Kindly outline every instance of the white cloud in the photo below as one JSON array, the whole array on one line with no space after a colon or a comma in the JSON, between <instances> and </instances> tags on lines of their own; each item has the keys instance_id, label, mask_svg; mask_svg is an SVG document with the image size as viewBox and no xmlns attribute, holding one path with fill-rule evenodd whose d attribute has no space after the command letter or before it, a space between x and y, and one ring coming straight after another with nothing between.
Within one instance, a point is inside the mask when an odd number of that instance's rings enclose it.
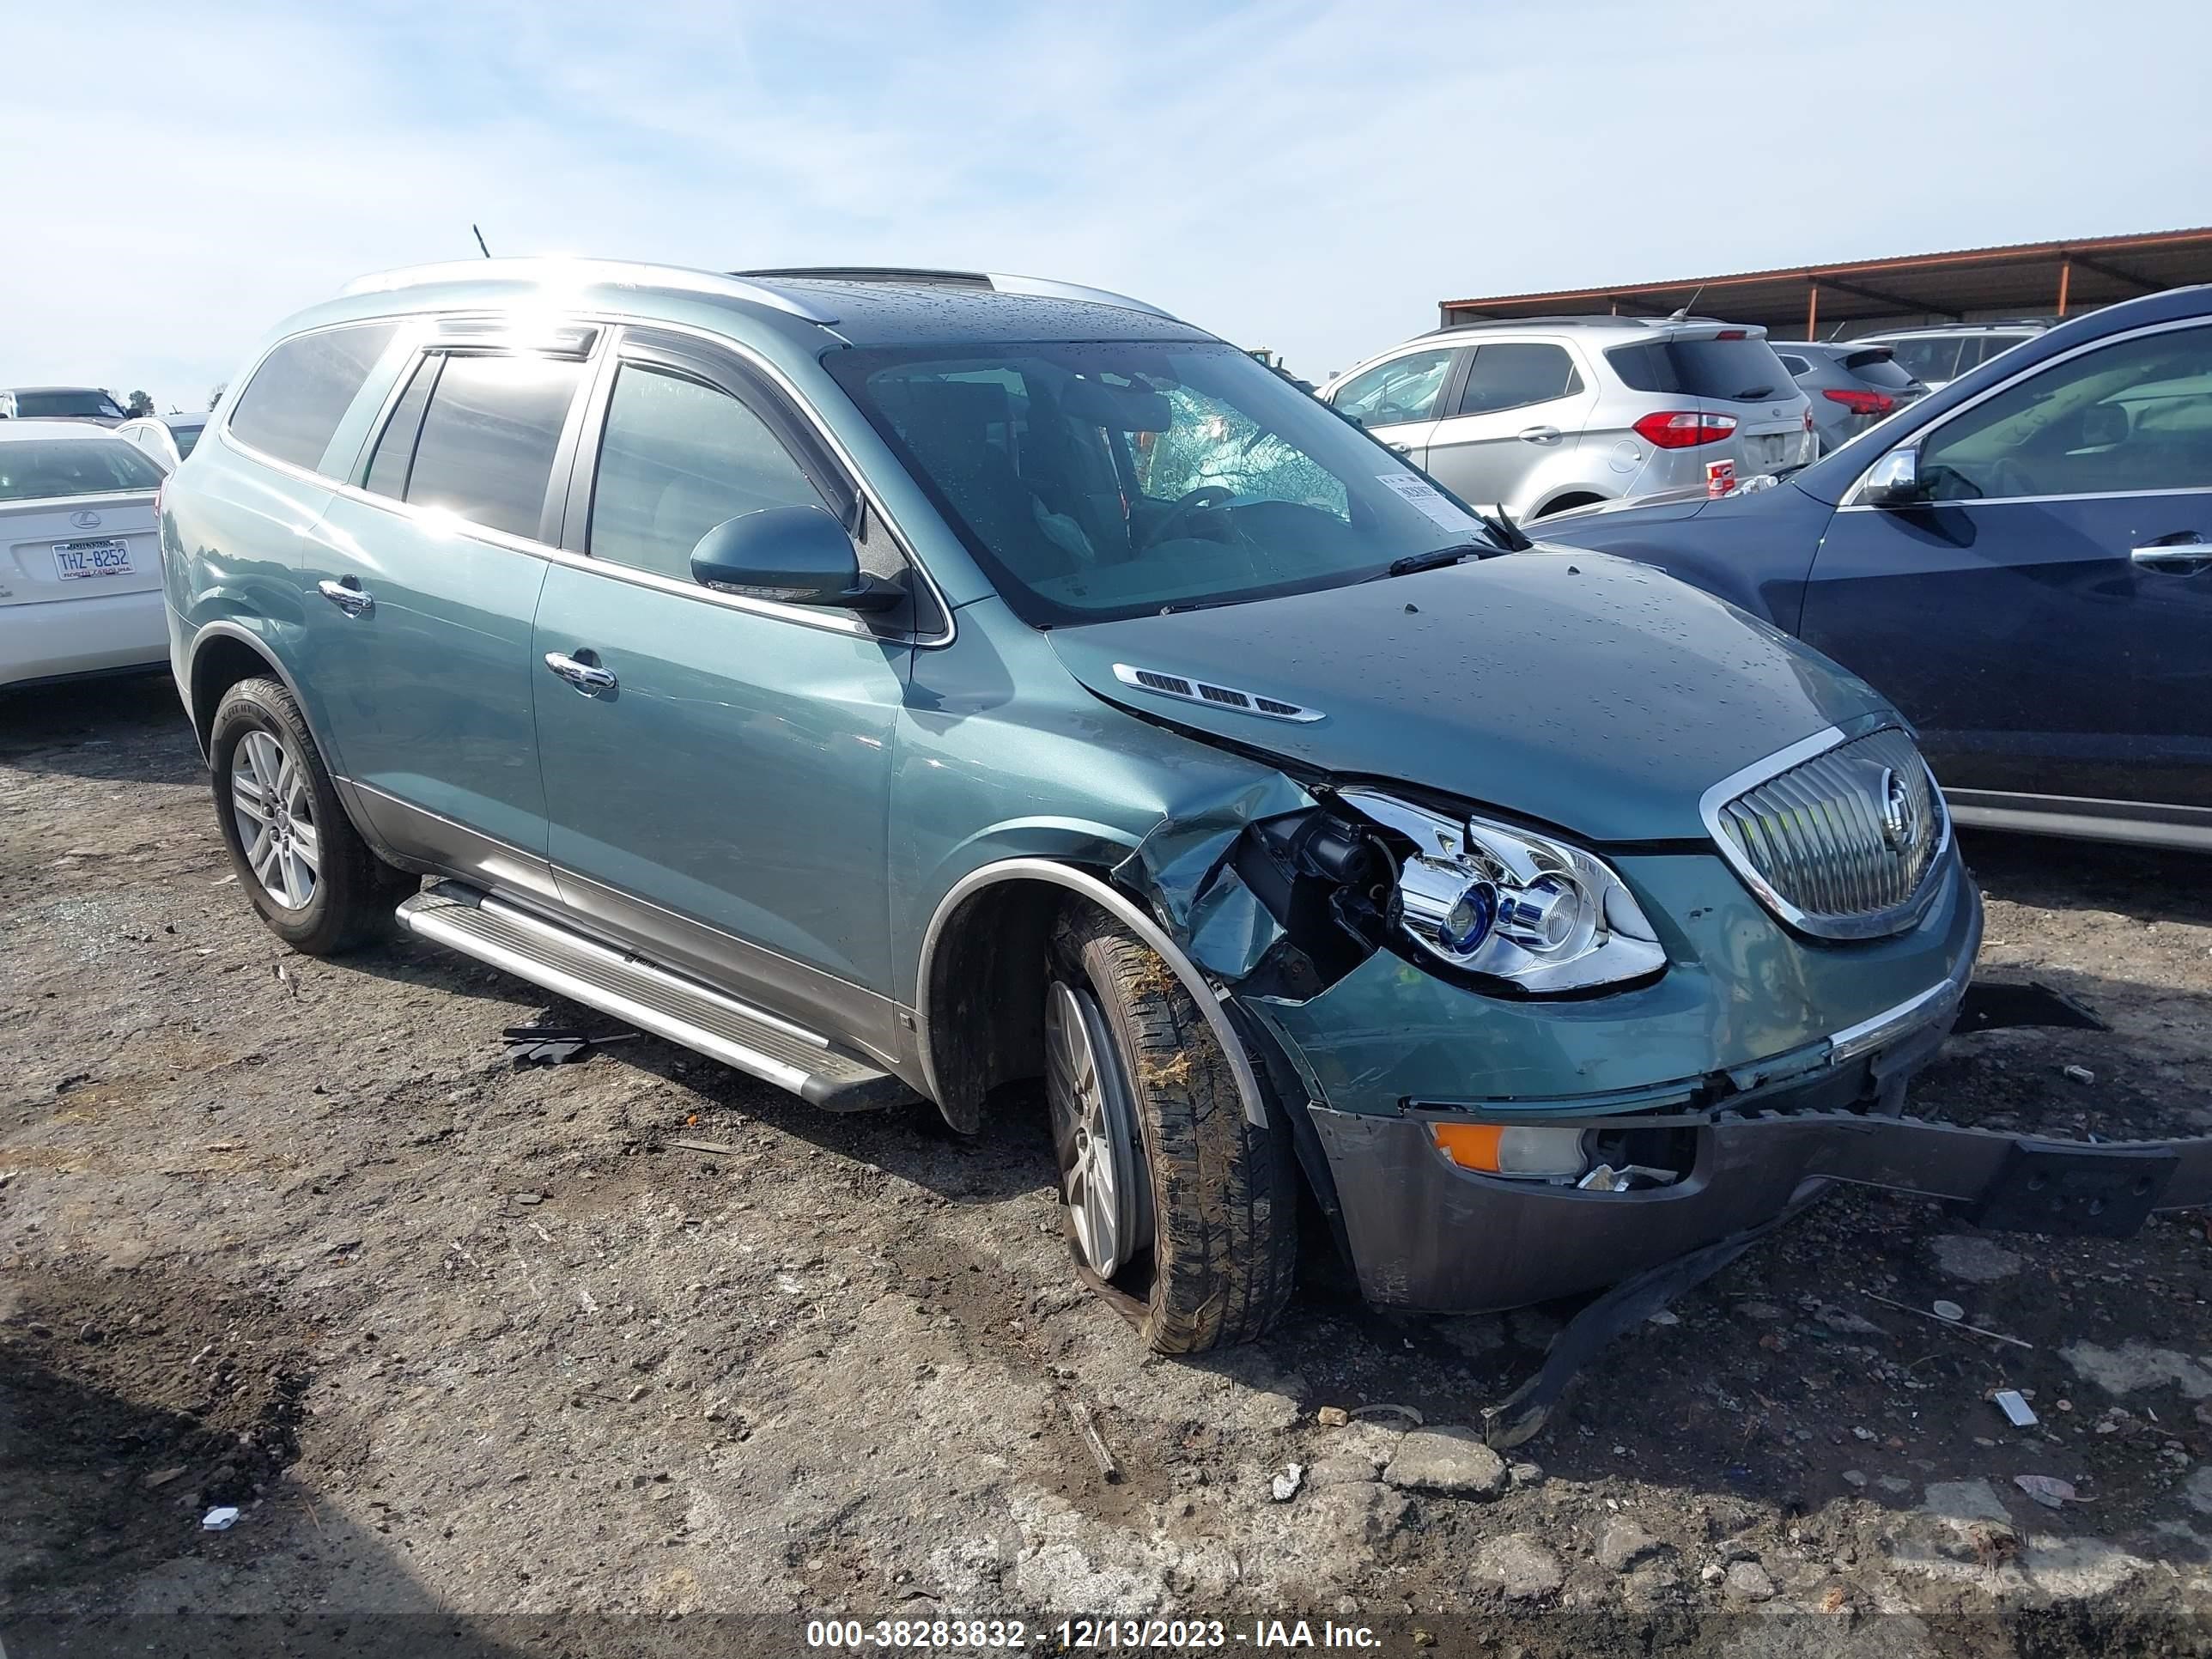
<instances>
[{"instance_id":1,"label":"white cloud","mask_svg":"<svg viewBox=\"0 0 2212 1659\"><path fill-rule=\"evenodd\" d=\"M2123 29L2056 3L1802 0L1752 33L1680 9L1618 3L1181 5L1137 0L1113 8L863 5L797 21L769 7L435 6L388 0L315 16L239 6L13 9L0 47L12 70L0 313L0 383L88 380L195 405L269 325L367 269L468 253L475 220L500 252L570 251L719 265L864 261L1021 270L1127 289L1316 374L1430 324L1438 298L2173 225L2201 219L2212 138L2202 124L2140 121L2140 111L2191 107L2212 16L2198 4L2140 5Z\"/></svg>"}]
</instances>

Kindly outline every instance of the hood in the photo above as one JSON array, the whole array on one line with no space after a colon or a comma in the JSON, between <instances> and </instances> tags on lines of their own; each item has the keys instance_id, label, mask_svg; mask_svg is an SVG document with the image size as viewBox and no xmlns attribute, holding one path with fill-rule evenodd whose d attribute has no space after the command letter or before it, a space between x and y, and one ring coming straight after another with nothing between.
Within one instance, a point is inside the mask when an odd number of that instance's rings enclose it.
<instances>
[{"instance_id":1,"label":"hood","mask_svg":"<svg viewBox=\"0 0 2212 1659\"><path fill-rule=\"evenodd\" d=\"M1698 800L1711 784L1825 727L1887 706L1870 687L1787 636L1718 600L1647 567L1579 550L1538 550L1385 580L1204 611L1055 629L1048 636L1066 669L1097 695L1146 715L1333 775L1418 784L1610 842L1706 837ZM1117 677L1115 665L1200 681L1299 708L1319 719L1281 720L1155 692Z\"/></svg>"}]
</instances>

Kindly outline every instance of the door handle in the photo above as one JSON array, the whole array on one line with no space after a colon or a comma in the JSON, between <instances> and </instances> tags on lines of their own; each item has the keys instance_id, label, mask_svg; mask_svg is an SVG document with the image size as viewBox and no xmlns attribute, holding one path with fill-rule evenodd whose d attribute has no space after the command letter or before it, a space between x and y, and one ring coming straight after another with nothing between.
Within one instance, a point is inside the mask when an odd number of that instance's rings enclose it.
<instances>
[{"instance_id":1,"label":"door handle","mask_svg":"<svg viewBox=\"0 0 2212 1659\"><path fill-rule=\"evenodd\" d=\"M356 578L349 576L337 580L325 579L318 582L318 592L349 617L358 617L368 614L374 610L374 598L362 588Z\"/></svg>"},{"instance_id":2,"label":"door handle","mask_svg":"<svg viewBox=\"0 0 2212 1659\"><path fill-rule=\"evenodd\" d=\"M616 674L592 662L586 662L560 652L551 652L545 654L544 660L549 669L586 696L600 696L616 690L618 684Z\"/></svg>"},{"instance_id":3,"label":"door handle","mask_svg":"<svg viewBox=\"0 0 2212 1659\"><path fill-rule=\"evenodd\" d=\"M1563 434L1556 426L1538 425L1522 429L1516 435L1522 441L1539 444L1552 444L1559 442Z\"/></svg>"},{"instance_id":4,"label":"door handle","mask_svg":"<svg viewBox=\"0 0 2212 1659\"><path fill-rule=\"evenodd\" d=\"M2191 533L2185 538L2163 540L2133 548L2130 551L2130 562L2139 566L2168 574L2188 575L2212 567L2212 544Z\"/></svg>"}]
</instances>

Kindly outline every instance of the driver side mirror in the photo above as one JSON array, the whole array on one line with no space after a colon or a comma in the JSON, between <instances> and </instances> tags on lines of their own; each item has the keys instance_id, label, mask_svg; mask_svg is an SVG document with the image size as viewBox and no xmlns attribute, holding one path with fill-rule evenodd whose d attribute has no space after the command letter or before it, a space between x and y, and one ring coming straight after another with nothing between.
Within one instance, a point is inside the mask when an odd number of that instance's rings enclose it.
<instances>
[{"instance_id":1,"label":"driver side mirror","mask_svg":"<svg viewBox=\"0 0 2212 1659\"><path fill-rule=\"evenodd\" d=\"M709 529L694 546L690 562L694 580L715 591L786 604L828 606L872 611L893 608L905 599L900 585L861 573L854 544L843 526L826 509L809 504L764 508L727 520Z\"/></svg>"},{"instance_id":2,"label":"driver side mirror","mask_svg":"<svg viewBox=\"0 0 2212 1659\"><path fill-rule=\"evenodd\" d=\"M1862 496L1868 504L1890 508L1923 505L1926 498L1919 468L1920 454L1917 446L1907 446L1891 451L1875 464L1868 476Z\"/></svg>"}]
</instances>

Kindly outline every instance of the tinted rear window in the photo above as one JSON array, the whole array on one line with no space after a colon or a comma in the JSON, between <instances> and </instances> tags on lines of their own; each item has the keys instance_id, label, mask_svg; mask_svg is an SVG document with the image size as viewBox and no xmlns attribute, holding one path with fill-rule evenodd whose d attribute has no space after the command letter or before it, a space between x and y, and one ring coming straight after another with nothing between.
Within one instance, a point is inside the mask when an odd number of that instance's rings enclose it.
<instances>
[{"instance_id":1,"label":"tinted rear window","mask_svg":"<svg viewBox=\"0 0 2212 1659\"><path fill-rule=\"evenodd\" d=\"M125 412L98 390L63 390L43 392L20 392L15 394L15 412L19 418L120 418Z\"/></svg>"},{"instance_id":2,"label":"tinted rear window","mask_svg":"<svg viewBox=\"0 0 2212 1659\"><path fill-rule=\"evenodd\" d=\"M1627 386L1641 392L1683 394L1694 398L1732 401L1762 398L1796 392L1791 378L1764 338L1749 337L1735 339L1711 338L1652 342L1610 349L1606 356Z\"/></svg>"},{"instance_id":3,"label":"tinted rear window","mask_svg":"<svg viewBox=\"0 0 2212 1659\"><path fill-rule=\"evenodd\" d=\"M1896 362L1887 349L1871 349L1847 356L1841 366L1855 378L1867 385L1887 389L1904 389L1914 384L1913 375Z\"/></svg>"},{"instance_id":4,"label":"tinted rear window","mask_svg":"<svg viewBox=\"0 0 2212 1659\"><path fill-rule=\"evenodd\" d=\"M130 490L153 490L161 485L163 472L149 458L125 440L44 438L0 441L0 501L64 497Z\"/></svg>"},{"instance_id":5,"label":"tinted rear window","mask_svg":"<svg viewBox=\"0 0 2212 1659\"><path fill-rule=\"evenodd\" d=\"M1960 342L1957 336L1932 336L1897 341L1892 346L1893 360L1915 377L1931 383L1955 379ZM1968 367L1978 359L1969 358Z\"/></svg>"},{"instance_id":6,"label":"tinted rear window","mask_svg":"<svg viewBox=\"0 0 2212 1659\"><path fill-rule=\"evenodd\" d=\"M239 441L276 459L311 471L318 467L337 425L397 330L396 323L380 322L320 331L287 340L270 352L238 399L229 416L228 429Z\"/></svg>"},{"instance_id":7,"label":"tinted rear window","mask_svg":"<svg viewBox=\"0 0 2212 1659\"><path fill-rule=\"evenodd\" d=\"M477 524L525 538L538 538L544 501L566 414L584 369L581 362L519 356L449 356L430 395L405 484L404 499L413 504L442 507Z\"/></svg>"}]
</instances>

